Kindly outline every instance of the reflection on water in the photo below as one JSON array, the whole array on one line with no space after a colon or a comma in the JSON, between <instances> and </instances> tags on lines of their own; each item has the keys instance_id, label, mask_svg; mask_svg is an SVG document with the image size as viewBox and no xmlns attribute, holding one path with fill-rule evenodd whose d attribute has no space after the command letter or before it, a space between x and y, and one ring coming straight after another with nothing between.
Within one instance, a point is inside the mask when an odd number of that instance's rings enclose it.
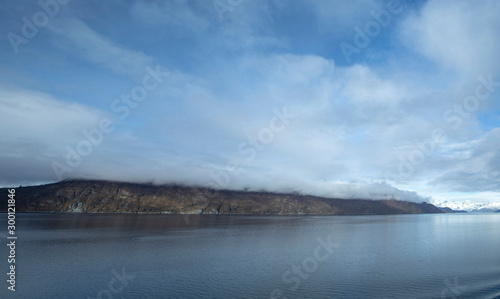
<instances>
[{"instance_id":1,"label":"reflection on water","mask_svg":"<svg viewBox=\"0 0 500 299\"><path fill-rule=\"evenodd\" d=\"M188 217L180 215L18 214L17 279L16 295L21 298L273 298L493 298L500 295L500 214L463 214L364 216L306 216L288 217L192 215ZM6 287L0 291L2 299L8 294ZM8 255L4 247L4 256Z\"/></svg>"}]
</instances>

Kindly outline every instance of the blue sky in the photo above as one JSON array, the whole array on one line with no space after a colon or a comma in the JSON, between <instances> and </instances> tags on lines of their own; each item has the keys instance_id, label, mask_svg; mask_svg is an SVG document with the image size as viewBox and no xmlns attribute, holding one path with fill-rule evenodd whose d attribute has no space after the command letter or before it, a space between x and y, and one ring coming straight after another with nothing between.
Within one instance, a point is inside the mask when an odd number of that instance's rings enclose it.
<instances>
[{"instance_id":1,"label":"blue sky","mask_svg":"<svg viewBox=\"0 0 500 299\"><path fill-rule=\"evenodd\" d=\"M423 200L500 201L500 61L497 56L500 51L500 1L342 1L226 0L204 1L49 1L10 1L0 7L0 144L0 185L7 186L45 183L70 178L86 178L141 182L194 184L220 188L302 192L316 195L349 198Z\"/></svg>"}]
</instances>

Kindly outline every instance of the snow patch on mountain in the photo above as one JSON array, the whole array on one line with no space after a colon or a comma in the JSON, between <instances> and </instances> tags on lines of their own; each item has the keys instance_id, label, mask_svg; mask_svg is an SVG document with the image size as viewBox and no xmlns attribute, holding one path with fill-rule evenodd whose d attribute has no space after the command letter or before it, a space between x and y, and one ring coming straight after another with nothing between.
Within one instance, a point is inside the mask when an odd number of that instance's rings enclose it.
<instances>
[{"instance_id":1,"label":"snow patch on mountain","mask_svg":"<svg viewBox=\"0 0 500 299\"><path fill-rule=\"evenodd\" d=\"M470 212L494 212L500 209L500 202L472 202L468 200L464 202L456 201L439 200L435 200L431 203L438 207L447 207L453 210L460 210Z\"/></svg>"}]
</instances>

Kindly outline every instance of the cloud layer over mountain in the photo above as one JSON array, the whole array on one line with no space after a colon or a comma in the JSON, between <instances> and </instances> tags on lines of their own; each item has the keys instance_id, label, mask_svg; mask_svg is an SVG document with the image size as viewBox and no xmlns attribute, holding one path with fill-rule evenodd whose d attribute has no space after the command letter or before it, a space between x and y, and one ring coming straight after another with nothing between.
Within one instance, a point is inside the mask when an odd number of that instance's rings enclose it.
<instances>
[{"instance_id":1,"label":"cloud layer over mountain","mask_svg":"<svg viewBox=\"0 0 500 299\"><path fill-rule=\"evenodd\" d=\"M500 50L500 2L494 1L345 1L179 1L160 4L143 1L120 3L96 1L60 3L53 1L50 7L27 1L7 2L0 10L0 28L5 39L0 45L0 186L51 182L66 178L88 178L160 183L174 182L223 188L279 191L288 190L324 196L379 199L392 198L420 201L428 198L491 201L500 199L500 62L497 57ZM35 18L45 12L48 21Z\"/></svg>"}]
</instances>

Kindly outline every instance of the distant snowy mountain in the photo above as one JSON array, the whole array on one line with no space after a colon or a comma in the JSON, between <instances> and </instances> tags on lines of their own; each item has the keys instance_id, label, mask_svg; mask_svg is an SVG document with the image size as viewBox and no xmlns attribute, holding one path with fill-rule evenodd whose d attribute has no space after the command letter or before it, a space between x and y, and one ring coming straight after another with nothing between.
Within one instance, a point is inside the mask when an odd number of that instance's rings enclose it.
<instances>
[{"instance_id":1,"label":"distant snowy mountain","mask_svg":"<svg viewBox=\"0 0 500 299\"><path fill-rule=\"evenodd\" d=\"M442 207L442 208L446 207L456 211L459 210L470 212L494 212L500 210L500 202L472 202L468 201L464 202L454 201L445 201L435 200L431 203L438 207Z\"/></svg>"}]
</instances>

